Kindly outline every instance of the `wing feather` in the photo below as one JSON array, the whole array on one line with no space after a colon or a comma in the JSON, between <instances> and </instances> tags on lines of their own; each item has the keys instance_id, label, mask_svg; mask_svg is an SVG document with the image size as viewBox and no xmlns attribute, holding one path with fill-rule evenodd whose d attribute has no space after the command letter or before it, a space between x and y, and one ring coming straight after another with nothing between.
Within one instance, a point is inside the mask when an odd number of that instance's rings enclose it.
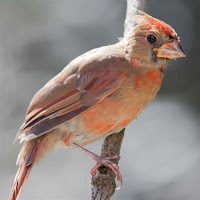
<instances>
[{"instance_id":1,"label":"wing feather","mask_svg":"<svg viewBox=\"0 0 200 200\"><path fill-rule=\"evenodd\" d=\"M79 115L87 110L94 105L101 101L108 96L118 89L123 82L125 73L122 66L118 63L113 65L112 58L109 63L107 59L104 64L102 60L100 67L98 62L91 63L79 66L68 66L59 74L47 83L33 98L27 111L26 119L16 136L16 140L21 138L28 141L44 134L55 128L61 124Z\"/></svg>"}]
</instances>

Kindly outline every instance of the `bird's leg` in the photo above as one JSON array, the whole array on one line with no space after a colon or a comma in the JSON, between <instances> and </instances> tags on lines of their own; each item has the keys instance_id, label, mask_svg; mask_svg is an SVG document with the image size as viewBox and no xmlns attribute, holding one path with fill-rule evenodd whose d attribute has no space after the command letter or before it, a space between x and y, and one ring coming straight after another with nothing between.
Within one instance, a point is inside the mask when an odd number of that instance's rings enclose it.
<instances>
[{"instance_id":1,"label":"bird's leg","mask_svg":"<svg viewBox=\"0 0 200 200\"><path fill-rule=\"evenodd\" d=\"M114 159L119 160L120 158L121 157L117 155L110 157L102 158L104 157L99 156L88 150L74 143L72 144L70 144L69 147L71 147L80 151L85 154L89 156L97 162L95 166L93 167L91 171L91 175L93 176L98 168L99 167L102 165L106 166L107 167L112 170L115 175L117 178L117 180L121 182L122 185L122 176L119 170L119 166L111 161L112 160L116 160Z\"/></svg>"}]
</instances>

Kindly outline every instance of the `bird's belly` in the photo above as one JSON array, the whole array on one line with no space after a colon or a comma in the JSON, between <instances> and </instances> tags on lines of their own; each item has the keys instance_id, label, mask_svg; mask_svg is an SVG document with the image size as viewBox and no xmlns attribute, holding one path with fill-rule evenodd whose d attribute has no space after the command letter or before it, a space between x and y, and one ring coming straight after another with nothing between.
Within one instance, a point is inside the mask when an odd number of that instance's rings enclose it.
<instances>
[{"instance_id":1,"label":"bird's belly","mask_svg":"<svg viewBox=\"0 0 200 200\"><path fill-rule=\"evenodd\" d=\"M69 143L76 143L83 146L92 142L102 137L102 136L106 136L121 130L135 118L141 113L141 112L155 96L158 89L152 87L151 90L141 92L141 90L133 90L133 88L129 88L128 95L122 96L124 95L111 96L106 98L102 101L94 106L90 109L83 113L79 116L65 124L65 127L69 133L70 132L68 139L69 139Z\"/></svg>"}]
</instances>

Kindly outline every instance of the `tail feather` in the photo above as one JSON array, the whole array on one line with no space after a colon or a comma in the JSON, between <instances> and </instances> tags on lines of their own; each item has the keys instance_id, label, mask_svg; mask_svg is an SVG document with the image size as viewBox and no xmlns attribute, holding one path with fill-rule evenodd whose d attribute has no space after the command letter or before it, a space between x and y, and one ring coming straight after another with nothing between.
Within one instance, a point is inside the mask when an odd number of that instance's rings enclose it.
<instances>
[{"instance_id":1,"label":"tail feather","mask_svg":"<svg viewBox=\"0 0 200 200\"><path fill-rule=\"evenodd\" d=\"M17 200L19 197L26 182L32 168L40 151L42 146L44 142L44 135L37 143L37 144L33 146L29 154L27 155L26 156L23 162L19 168L15 178L13 186L8 200Z\"/></svg>"}]
</instances>

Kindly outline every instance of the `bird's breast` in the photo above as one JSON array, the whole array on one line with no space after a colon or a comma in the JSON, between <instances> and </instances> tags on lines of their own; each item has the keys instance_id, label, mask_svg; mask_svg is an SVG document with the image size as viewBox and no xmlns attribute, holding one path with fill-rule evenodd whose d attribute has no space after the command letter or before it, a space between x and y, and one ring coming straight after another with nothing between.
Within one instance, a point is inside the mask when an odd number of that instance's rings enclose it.
<instances>
[{"instance_id":1,"label":"bird's breast","mask_svg":"<svg viewBox=\"0 0 200 200\"><path fill-rule=\"evenodd\" d=\"M92 142L101 137L118 131L122 129L141 113L141 112L152 100L155 96L160 87L162 78L158 70L147 70L146 73L142 72L131 75L126 79L121 87L115 92L111 95L104 99L76 118L72 120L67 124L68 130L76 135L72 134L74 142L84 145Z\"/></svg>"}]
</instances>

